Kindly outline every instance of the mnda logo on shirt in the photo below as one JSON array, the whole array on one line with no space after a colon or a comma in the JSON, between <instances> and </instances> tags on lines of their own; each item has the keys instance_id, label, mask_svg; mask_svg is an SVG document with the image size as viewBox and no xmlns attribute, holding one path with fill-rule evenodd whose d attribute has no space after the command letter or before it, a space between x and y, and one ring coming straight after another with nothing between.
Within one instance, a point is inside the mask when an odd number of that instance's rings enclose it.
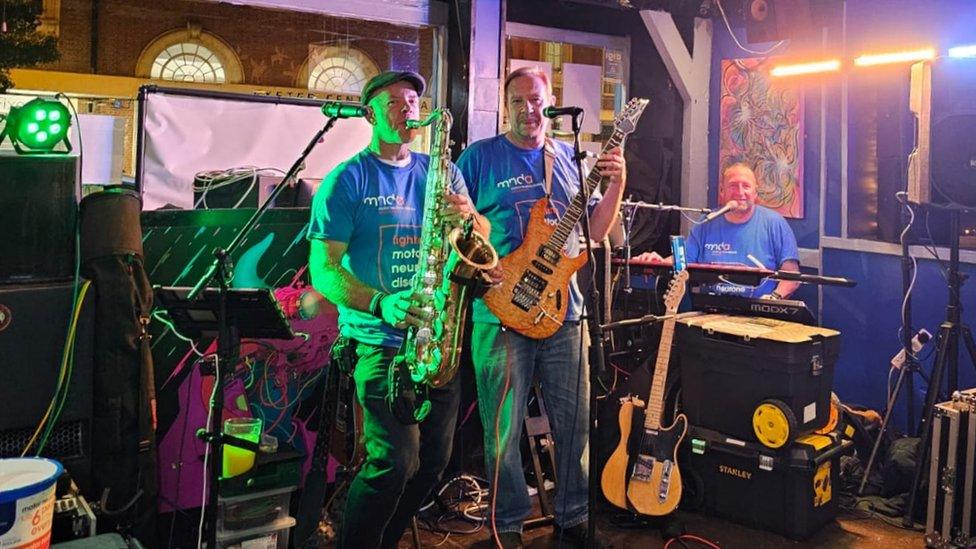
<instances>
[{"instance_id":1,"label":"mnda logo on shirt","mask_svg":"<svg viewBox=\"0 0 976 549\"><path fill-rule=\"evenodd\" d=\"M363 204L369 206L380 208L404 207L405 203L405 197L394 193L389 195L367 196L363 198Z\"/></svg>"},{"instance_id":2,"label":"mnda logo on shirt","mask_svg":"<svg viewBox=\"0 0 976 549\"><path fill-rule=\"evenodd\" d=\"M706 251L714 253L729 253L733 252L732 245L727 242L723 242L719 243L705 243L704 248L705 246Z\"/></svg>"},{"instance_id":3,"label":"mnda logo on shirt","mask_svg":"<svg viewBox=\"0 0 976 549\"><path fill-rule=\"evenodd\" d=\"M534 185L534 179L532 174L520 174L520 175L504 180L496 182L496 188L507 188L525 186Z\"/></svg>"}]
</instances>

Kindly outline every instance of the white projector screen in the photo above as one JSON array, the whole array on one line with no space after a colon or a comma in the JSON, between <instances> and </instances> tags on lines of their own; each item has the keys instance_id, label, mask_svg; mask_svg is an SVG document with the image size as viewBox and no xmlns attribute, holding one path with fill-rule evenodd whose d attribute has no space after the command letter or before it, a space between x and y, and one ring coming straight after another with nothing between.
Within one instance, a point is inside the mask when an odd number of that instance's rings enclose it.
<instances>
[{"instance_id":1,"label":"white projector screen","mask_svg":"<svg viewBox=\"0 0 976 549\"><path fill-rule=\"evenodd\" d=\"M167 206L188 209L193 207L193 180L196 173L248 166L259 168L276 168L287 171L327 120L317 104L293 104L260 102L245 94L221 94L217 97L182 94L177 90L151 90L144 94L143 149L139 174L144 210L154 210ZM337 122L312 151L298 177L317 182L334 167L368 145L372 128L364 119L342 119Z\"/></svg>"}]
</instances>

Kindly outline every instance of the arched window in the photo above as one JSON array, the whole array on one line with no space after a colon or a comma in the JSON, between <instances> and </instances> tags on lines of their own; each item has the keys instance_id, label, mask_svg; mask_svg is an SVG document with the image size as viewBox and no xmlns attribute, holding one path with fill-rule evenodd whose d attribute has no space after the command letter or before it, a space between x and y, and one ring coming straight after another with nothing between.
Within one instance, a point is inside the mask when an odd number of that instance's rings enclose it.
<instances>
[{"instance_id":1,"label":"arched window","mask_svg":"<svg viewBox=\"0 0 976 549\"><path fill-rule=\"evenodd\" d=\"M364 52L351 48L340 48L331 46L322 48L313 47L313 51L306 63L306 70L301 71L299 77L302 81L298 82L298 86L306 86L310 90L315 90L356 95L360 94L365 83L372 77L379 73L378 67Z\"/></svg>"},{"instance_id":2,"label":"arched window","mask_svg":"<svg viewBox=\"0 0 976 549\"><path fill-rule=\"evenodd\" d=\"M225 73L224 66L219 57L203 45L190 42L181 42L168 47L159 54L154 61L150 73L150 77L156 79L191 82L225 83Z\"/></svg>"},{"instance_id":3,"label":"arched window","mask_svg":"<svg viewBox=\"0 0 976 549\"><path fill-rule=\"evenodd\" d=\"M182 82L209 83L243 83L243 70L239 59L233 49L215 35L205 32L198 25L189 25L186 29L168 32L157 38L145 47L137 62L136 75L149 78Z\"/></svg>"}]
</instances>

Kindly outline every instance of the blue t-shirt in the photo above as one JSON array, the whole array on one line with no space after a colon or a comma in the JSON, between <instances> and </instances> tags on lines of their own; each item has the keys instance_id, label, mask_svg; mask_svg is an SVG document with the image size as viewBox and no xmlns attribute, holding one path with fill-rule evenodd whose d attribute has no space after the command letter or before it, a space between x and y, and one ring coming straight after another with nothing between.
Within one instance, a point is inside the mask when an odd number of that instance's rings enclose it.
<instances>
[{"instance_id":1,"label":"blue t-shirt","mask_svg":"<svg viewBox=\"0 0 976 549\"><path fill-rule=\"evenodd\" d=\"M733 264L757 267L747 256L752 255L767 269L778 270L786 260L799 260L795 236L784 218L773 210L757 205L752 216L747 222L739 224L729 222L723 216L704 224L693 227L686 244L687 261L692 262ZM759 297L774 291L778 281L768 279L755 287L736 284L720 283L711 285L705 290L711 293L732 294L744 297Z\"/></svg>"},{"instance_id":2,"label":"blue t-shirt","mask_svg":"<svg viewBox=\"0 0 976 549\"><path fill-rule=\"evenodd\" d=\"M381 161L368 150L364 150L339 165L325 177L312 202L310 224L306 238L346 242L348 246L340 264L367 286L391 293L409 289L418 263L429 156L412 152L409 164L403 167L392 166ZM341 334L367 344L394 347L400 346L404 332L389 325L368 313L337 305ZM457 194L468 194L458 168L451 164L451 187Z\"/></svg>"},{"instance_id":3,"label":"blue t-shirt","mask_svg":"<svg viewBox=\"0 0 976 549\"><path fill-rule=\"evenodd\" d=\"M528 150L516 147L503 134L471 144L460 156L457 165L461 171L476 209L491 222L490 242L501 257L508 255L522 243L532 206L546 194L544 159L544 149ZM571 145L553 139L555 152L552 178L551 207L546 219L551 224L557 223L579 190L579 182ZM566 316L566 320L579 320L582 310L582 296L574 274L570 283L570 302ZM480 298L473 302L472 319L476 322L500 323ZM579 254L581 229L578 225L567 240L566 251L571 257ZM598 188L591 197L589 209L600 200Z\"/></svg>"}]
</instances>

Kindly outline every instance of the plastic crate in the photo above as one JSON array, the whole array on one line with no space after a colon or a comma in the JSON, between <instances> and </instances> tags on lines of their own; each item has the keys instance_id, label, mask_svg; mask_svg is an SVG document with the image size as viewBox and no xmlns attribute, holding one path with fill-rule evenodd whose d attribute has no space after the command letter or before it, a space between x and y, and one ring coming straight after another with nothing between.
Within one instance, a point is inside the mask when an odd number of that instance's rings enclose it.
<instances>
[{"instance_id":1,"label":"plastic crate","mask_svg":"<svg viewBox=\"0 0 976 549\"><path fill-rule=\"evenodd\" d=\"M218 531L217 538L217 548L232 549L288 549L290 530L297 522L293 517L286 517L262 527L239 531Z\"/></svg>"},{"instance_id":2,"label":"plastic crate","mask_svg":"<svg viewBox=\"0 0 976 549\"><path fill-rule=\"evenodd\" d=\"M232 534L242 531L260 528L277 522L289 517L289 510L291 495L296 488L292 486L249 494L218 499L218 532Z\"/></svg>"}]
</instances>

